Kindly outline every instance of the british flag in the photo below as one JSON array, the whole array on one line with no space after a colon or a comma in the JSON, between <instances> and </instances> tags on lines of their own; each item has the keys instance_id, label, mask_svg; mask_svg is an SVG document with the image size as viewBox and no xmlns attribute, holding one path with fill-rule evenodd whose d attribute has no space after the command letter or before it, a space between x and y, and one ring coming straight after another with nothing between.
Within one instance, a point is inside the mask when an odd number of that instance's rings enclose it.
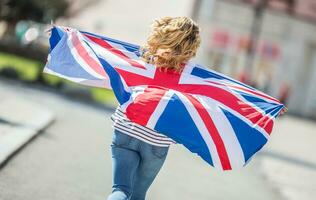
<instances>
[{"instance_id":1,"label":"british flag","mask_svg":"<svg viewBox=\"0 0 316 200\"><path fill-rule=\"evenodd\" d=\"M186 63L181 72L170 70L163 70L151 64L145 63L141 58L141 51L139 46L105 37L64 27L53 27L50 39L51 49L44 72L51 74L85 85L112 89L119 103L129 119L134 122L153 129L173 139L178 143L183 144L186 148L202 157L206 162L218 169L229 170L245 166L249 159L265 145L271 134L275 119L284 106L276 99L251 87L219 73L190 62Z\"/></svg>"}]
</instances>

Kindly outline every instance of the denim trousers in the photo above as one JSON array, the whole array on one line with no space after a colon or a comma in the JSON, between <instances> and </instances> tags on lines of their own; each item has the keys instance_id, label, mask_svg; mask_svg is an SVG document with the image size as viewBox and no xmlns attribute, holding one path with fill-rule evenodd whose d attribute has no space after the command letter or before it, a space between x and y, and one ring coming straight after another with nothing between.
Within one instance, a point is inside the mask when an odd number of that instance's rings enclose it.
<instances>
[{"instance_id":1,"label":"denim trousers","mask_svg":"<svg viewBox=\"0 0 316 200\"><path fill-rule=\"evenodd\" d=\"M106 200L145 200L146 193L162 166L166 158L169 147L161 147L152 145L142 141L114 129L113 140L111 145L112 157L112 183L113 181L112 192Z\"/></svg>"}]
</instances>

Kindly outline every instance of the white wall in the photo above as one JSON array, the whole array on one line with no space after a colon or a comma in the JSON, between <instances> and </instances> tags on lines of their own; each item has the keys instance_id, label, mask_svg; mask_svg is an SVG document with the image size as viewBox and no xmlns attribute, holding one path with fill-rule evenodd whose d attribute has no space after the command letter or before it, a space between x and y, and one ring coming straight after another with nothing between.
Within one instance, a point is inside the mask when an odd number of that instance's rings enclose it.
<instances>
[{"instance_id":1,"label":"white wall","mask_svg":"<svg viewBox=\"0 0 316 200\"><path fill-rule=\"evenodd\" d=\"M78 16L75 16L66 23L70 26L77 27L83 30L97 33L105 35L109 37L115 38L131 42L132 43L142 44L146 38L151 23L155 18L159 18L165 16L189 16L191 12L193 0L135 0L131 1L127 0L100 0L95 4L82 11Z\"/></svg>"}]
</instances>

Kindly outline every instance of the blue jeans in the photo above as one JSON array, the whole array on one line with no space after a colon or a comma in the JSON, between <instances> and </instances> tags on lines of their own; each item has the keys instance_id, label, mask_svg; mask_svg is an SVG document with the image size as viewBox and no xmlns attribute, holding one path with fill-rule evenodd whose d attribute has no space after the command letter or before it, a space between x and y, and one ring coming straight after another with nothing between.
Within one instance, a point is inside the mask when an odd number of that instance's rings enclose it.
<instances>
[{"instance_id":1,"label":"blue jeans","mask_svg":"<svg viewBox=\"0 0 316 200\"><path fill-rule=\"evenodd\" d=\"M113 176L112 183L113 181L112 191L107 200L144 200L146 195L147 190L160 170L166 158L168 151L169 147L160 147L149 144L123 133L119 132L118 130L114 130L113 139L111 147L112 153L112 164Z\"/></svg>"}]
</instances>

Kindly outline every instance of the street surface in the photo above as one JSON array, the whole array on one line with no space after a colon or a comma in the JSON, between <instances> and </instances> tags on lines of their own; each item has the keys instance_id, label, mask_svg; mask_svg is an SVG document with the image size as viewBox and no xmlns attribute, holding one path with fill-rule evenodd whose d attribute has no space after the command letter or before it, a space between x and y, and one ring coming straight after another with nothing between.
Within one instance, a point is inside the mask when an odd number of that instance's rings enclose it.
<instances>
[{"instance_id":1,"label":"street surface","mask_svg":"<svg viewBox=\"0 0 316 200\"><path fill-rule=\"evenodd\" d=\"M16 98L23 98L46 107L55 112L56 120L53 124L35 138L8 162L0 171L0 200L6 200L98 200L105 199L111 190L111 165L110 146L112 131L110 117L113 110L81 103L58 94L40 89L31 89L15 82L11 83L0 81L0 93L16 94ZM239 171L221 172L207 165L199 158L190 153L180 145L174 145L170 150L166 163L149 191L147 199L152 200L172 200L176 199L187 200L235 199L252 200L275 200L284 199L281 195L279 188L270 182L269 174L261 171L262 163L269 153L256 156L247 167Z\"/></svg>"}]
</instances>

